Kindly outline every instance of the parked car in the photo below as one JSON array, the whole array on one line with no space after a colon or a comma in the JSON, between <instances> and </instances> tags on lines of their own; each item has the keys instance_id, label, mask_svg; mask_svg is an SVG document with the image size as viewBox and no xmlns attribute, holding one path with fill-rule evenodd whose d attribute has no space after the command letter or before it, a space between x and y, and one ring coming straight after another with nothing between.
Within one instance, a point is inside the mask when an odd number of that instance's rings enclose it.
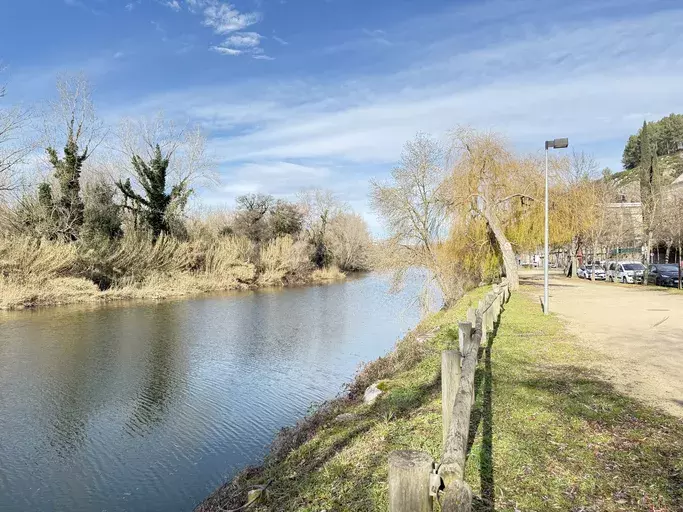
<instances>
[{"instance_id":1,"label":"parked car","mask_svg":"<svg viewBox=\"0 0 683 512\"><path fill-rule=\"evenodd\" d=\"M577 270L577 274L576 272L578 278L586 278L586 267L585 265L581 265Z\"/></svg>"},{"instance_id":2,"label":"parked car","mask_svg":"<svg viewBox=\"0 0 683 512\"><path fill-rule=\"evenodd\" d=\"M625 284L642 283L645 267L642 263L636 262L617 262L611 274L611 281L621 282Z\"/></svg>"},{"instance_id":3,"label":"parked car","mask_svg":"<svg viewBox=\"0 0 683 512\"><path fill-rule=\"evenodd\" d=\"M595 275L595 280L606 280L606 273L604 269L600 264L596 263L597 264L586 266L584 270L584 279L592 279L593 272Z\"/></svg>"},{"instance_id":4,"label":"parked car","mask_svg":"<svg viewBox=\"0 0 683 512\"><path fill-rule=\"evenodd\" d=\"M647 280L649 284L654 284L660 286L678 287L678 279L679 275L678 266L675 264L652 264L649 268Z\"/></svg>"}]
</instances>

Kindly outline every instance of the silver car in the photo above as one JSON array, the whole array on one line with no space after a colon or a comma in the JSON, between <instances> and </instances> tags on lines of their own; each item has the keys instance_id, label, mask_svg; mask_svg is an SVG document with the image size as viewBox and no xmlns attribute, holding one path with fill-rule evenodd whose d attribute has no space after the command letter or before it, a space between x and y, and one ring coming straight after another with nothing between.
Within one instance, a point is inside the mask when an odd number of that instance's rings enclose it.
<instances>
[{"instance_id":1,"label":"silver car","mask_svg":"<svg viewBox=\"0 0 683 512\"><path fill-rule=\"evenodd\" d=\"M645 267L642 263L636 262L620 262L616 264L612 280L626 284L642 283L645 269Z\"/></svg>"}]
</instances>

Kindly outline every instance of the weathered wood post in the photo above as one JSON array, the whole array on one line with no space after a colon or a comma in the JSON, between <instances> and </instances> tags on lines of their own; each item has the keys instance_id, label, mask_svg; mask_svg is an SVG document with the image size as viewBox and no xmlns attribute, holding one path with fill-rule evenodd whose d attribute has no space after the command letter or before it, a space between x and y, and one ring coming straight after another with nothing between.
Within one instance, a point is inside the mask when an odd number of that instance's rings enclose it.
<instances>
[{"instance_id":1,"label":"weathered wood post","mask_svg":"<svg viewBox=\"0 0 683 512\"><path fill-rule=\"evenodd\" d=\"M481 319L481 336L482 344L486 340L487 332L487 324L484 309L484 301L479 300L477 310Z\"/></svg>"},{"instance_id":2,"label":"weathered wood post","mask_svg":"<svg viewBox=\"0 0 683 512\"><path fill-rule=\"evenodd\" d=\"M461 375L461 352L457 350L444 350L442 353L441 376L442 388L442 406L443 446L445 445L451 422L455 400L459 387ZM462 351L462 331L461 333L461 349Z\"/></svg>"},{"instance_id":3,"label":"weathered wood post","mask_svg":"<svg viewBox=\"0 0 683 512\"><path fill-rule=\"evenodd\" d=\"M493 306L494 299L493 298L494 296L491 292L488 296L487 302L489 303L489 307L487 311L487 332L492 332L494 327L494 323Z\"/></svg>"},{"instance_id":4,"label":"weathered wood post","mask_svg":"<svg viewBox=\"0 0 683 512\"><path fill-rule=\"evenodd\" d=\"M414 450L393 451L389 455L389 512L431 512L433 508L433 499L429 494L430 477L434 464L432 457L427 453Z\"/></svg>"},{"instance_id":5,"label":"weathered wood post","mask_svg":"<svg viewBox=\"0 0 683 512\"><path fill-rule=\"evenodd\" d=\"M467 313L467 322L471 323L473 329L476 325L476 309L471 307L469 307Z\"/></svg>"}]
</instances>

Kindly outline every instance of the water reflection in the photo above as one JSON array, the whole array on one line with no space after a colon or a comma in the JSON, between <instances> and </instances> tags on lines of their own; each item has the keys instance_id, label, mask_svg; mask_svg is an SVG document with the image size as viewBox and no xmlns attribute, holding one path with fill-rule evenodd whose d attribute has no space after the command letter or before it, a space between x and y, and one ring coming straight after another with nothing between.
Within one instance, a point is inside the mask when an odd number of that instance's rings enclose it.
<instances>
[{"instance_id":1,"label":"water reflection","mask_svg":"<svg viewBox=\"0 0 683 512\"><path fill-rule=\"evenodd\" d=\"M232 294L182 301L109 308L67 308L5 315L0 322L0 510L139 511L189 510L228 475L261 459L276 430L298 420L314 402L333 397L352 376L359 362L371 360L386 352L404 332L418 321L417 307L407 307L417 288L408 288L402 296L387 296L388 280L373 276L336 285Z\"/></svg>"},{"instance_id":2,"label":"water reflection","mask_svg":"<svg viewBox=\"0 0 683 512\"><path fill-rule=\"evenodd\" d=\"M130 417L126 424L126 428L129 433L143 435L151 431L155 424L162 422L170 409L168 404L171 400L173 394L182 383L185 369L182 363L183 342L179 325L183 320L178 314L177 308L167 305L163 305L155 311L154 318L149 321L140 322L134 327L134 331L144 334L143 338L147 346L147 352L144 356L144 369L140 385L134 401L134 406Z\"/></svg>"}]
</instances>

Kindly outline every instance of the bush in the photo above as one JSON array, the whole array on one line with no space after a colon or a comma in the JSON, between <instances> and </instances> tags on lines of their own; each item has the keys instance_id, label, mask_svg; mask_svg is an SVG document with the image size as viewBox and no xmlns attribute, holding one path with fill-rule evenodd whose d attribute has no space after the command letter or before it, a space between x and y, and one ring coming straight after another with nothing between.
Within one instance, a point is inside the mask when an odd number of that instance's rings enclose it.
<instances>
[{"instance_id":1,"label":"bush","mask_svg":"<svg viewBox=\"0 0 683 512\"><path fill-rule=\"evenodd\" d=\"M256 273L256 269L255 265L251 263L251 257L253 250L253 245L247 238L230 236L220 240L209 246L205 253L204 264L204 271L209 274L219 274L223 276L234 276L238 281L243 282L253 281Z\"/></svg>"},{"instance_id":2,"label":"bush","mask_svg":"<svg viewBox=\"0 0 683 512\"><path fill-rule=\"evenodd\" d=\"M294 280L310 269L310 261L306 244L302 242L295 242L291 236L287 235L282 237L275 238L263 246L260 251L259 266L261 273L259 280L262 284L281 284L285 280Z\"/></svg>"},{"instance_id":3,"label":"bush","mask_svg":"<svg viewBox=\"0 0 683 512\"><path fill-rule=\"evenodd\" d=\"M66 276L76 268L78 263L78 253L75 245L63 242L42 240L26 236L0 237L0 272L3 276L12 278L42 280L53 277Z\"/></svg>"}]
</instances>

